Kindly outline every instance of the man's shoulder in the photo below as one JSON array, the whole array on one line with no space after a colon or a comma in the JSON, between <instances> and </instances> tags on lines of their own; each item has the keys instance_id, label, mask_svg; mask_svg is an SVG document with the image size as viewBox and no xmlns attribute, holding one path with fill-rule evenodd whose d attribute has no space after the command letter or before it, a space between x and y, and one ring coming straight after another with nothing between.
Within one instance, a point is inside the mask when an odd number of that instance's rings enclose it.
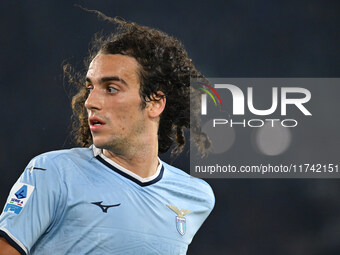
<instances>
[{"instance_id":1,"label":"man's shoulder","mask_svg":"<svg viewBox=\"0 0 340 255\"><path fill-rule=\"evenodd\" d=\"M196 194L200 197L207 201L210 205L209 207L213 208L215 201L215 199L213 191L210 185L205 181L201 179L192 176L180 169L170 165L164 162L162 162L166 170L165 173L166 177L165 179L169 181L178 187L180 187L187 190L192 194Z\"/></svg>"},{"instance_id":2,"label":"man's shoulder","mask_svg":"<svg viewBox=\"0 0 340 255\"><path fill-rule=\"evenodd\" d=\"M201 179L194 177L190 175L184 171L176 167L170 165L164 162L162 162L162 163L170 176L172 177L170 178L177 178L181 179L186 182L188 182L188 181L194 185L204 186L206 187L210 187L208 183Z\"/></svg>"},{"instance_id":3,"label":"man's shoulder","mask_svg":"<svg viewBox=\"0 0 340 255\"><path fill-rule=\"evenodd\" d=\"M52 160L58 159L61 158L81 158L86 159L91 158L93 157L93 153L91 148L70 148L72 149L67 149L51 151L40 154L33 158L33 160L45 159Z\"/></svg>"},{"instance_id":4,"label":"man's shoulder","mask_svg":"<svg viewBox=\"0 0 340 255\"><path fill-rule=\"evenodd\" d=\"M40 168L44 168L48 167L50 168L65 169L72 165L71 162L78 164L83 162L88 163L94 156L91 148L73 148L70 149L57 150L43 153L33 158L28 165L28 167L32 167L32 166Z\"/></svg>"}]
</instances>

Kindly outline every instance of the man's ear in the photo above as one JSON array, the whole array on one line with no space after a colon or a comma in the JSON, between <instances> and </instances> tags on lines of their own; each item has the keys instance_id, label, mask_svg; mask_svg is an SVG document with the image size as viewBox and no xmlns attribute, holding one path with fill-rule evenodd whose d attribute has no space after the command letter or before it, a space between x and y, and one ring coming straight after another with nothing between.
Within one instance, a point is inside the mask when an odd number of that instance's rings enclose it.
<instances>
[{"instance_id":1,"label":"man's ear","mask_svg":"<svg viewBox=\"0 0 340 255\"><path fill-rule=\"evenodd\" d=\"M166 99L165 94L161 91L157 91L157 94L153 95L151 101L147 102L147 106L148 114L150 118L156 118L160 116L164 109L166 104Z\"/></svg>"}]
</instances>

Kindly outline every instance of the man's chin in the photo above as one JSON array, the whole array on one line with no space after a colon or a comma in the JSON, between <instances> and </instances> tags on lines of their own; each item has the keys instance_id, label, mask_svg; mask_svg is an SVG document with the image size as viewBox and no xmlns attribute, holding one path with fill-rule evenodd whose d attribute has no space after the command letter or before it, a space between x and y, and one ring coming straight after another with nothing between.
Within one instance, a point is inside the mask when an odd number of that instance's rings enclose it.
<instances>
[{"instance_id":1,"label":"man's chin","mask_svg":"<svg viewBox=\"0 0 340 255\"><path fill-rule=\"evenodd\" d=\"M106 141L102 141L98 139L94 139L93 141L93 145L97 148L102 149L111 150L113 146L111 145L113 144L111 144Z\"/></svg>"},{"instance_id":2,"label":"man's chin","mask_svg":"<svg viewBox=\"0 0 340 255\"><path fill-rule=\"evenodd\" d=\"M124 143L117 143L117 140L116 143L110 142L109 143L106 139L105 141L98 139L93 139L93 145L97 148L103 150L107 150L113 153L118 154L124 154L124 153L126 150L126 142Z\"/></svg>"},{"instance_id":3,"label":"man's chin","mask_svg":"<svg viewBox=\"0 0 340 255\"><path fill-rule=\"evenodd\" d=\"M100 149L104 149L106 146L105 147L106 143L103 141L101 141L97 139L93 139L93 144L95 147Z\"/></svg>"}]
</instances>

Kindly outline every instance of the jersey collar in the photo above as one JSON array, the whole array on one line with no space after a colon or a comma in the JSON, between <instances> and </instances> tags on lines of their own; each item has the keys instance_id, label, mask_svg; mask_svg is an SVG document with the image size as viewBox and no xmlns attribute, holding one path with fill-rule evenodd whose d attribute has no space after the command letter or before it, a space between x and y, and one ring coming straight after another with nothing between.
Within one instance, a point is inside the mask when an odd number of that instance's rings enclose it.
<instances>
[{"instance_id":1,"label":"jersey collar","mask_svg":"<svg viewBox=\"0 0 340 255\"><path fill-rule=\"evenodd\" d=\"M153 184L157 182L162 178L164 170L164 167L160 159L158 158L159 165L158 166L155 174L149 177L144 178L123 167L107 157L102 153L102 150L92 145L90 148L92 147L93 154L95 158L99 160L99 161L119 174L133 181L139 185L144 187Z\"/></svg>"}]
</instances>

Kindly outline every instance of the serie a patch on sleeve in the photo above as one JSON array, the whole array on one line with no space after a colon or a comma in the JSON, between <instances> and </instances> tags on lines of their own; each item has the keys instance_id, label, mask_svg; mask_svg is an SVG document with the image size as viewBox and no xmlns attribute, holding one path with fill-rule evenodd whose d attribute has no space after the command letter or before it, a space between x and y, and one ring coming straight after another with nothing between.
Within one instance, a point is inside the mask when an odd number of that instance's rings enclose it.
<instances>
[{"instance_id":1,"label":"serie a patch on sleeve","mask_svg":"<svg viewBox=\"0 0 340 255\"><path fill-rule=\"evenodd\" d=\"M34 189L34 186L27 184L19 182L14 185L11 193L8 199L5 207L4 212L9 212L13 213L18 214L21 212L31 195Z\"/></svg>"}]
</instances>

